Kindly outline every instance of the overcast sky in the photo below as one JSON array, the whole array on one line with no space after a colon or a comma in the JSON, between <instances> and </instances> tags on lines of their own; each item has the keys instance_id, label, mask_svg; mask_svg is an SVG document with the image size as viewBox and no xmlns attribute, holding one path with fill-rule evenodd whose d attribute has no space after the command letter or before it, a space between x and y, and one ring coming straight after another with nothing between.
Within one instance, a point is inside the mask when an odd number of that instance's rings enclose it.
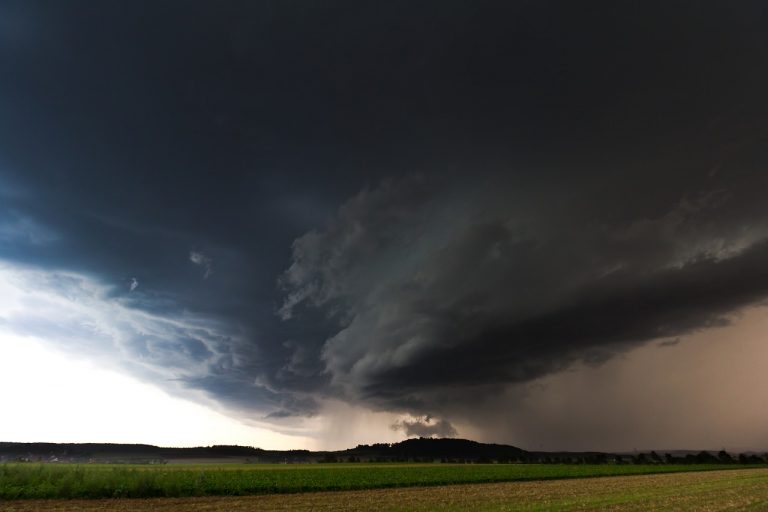
<instances>
[{"instance_id":1,"label":"overcast sky","mask_svg":"<svg viewBox=\"0 0 768 512\"><path fill-rule=\"evenodd\" d=\"M418 435L459 436L535 449L767 449L768 443L767 371L768 299L768 9L763 2L334 1L184 2L0 0L0 403L17 413L0 423L0 440L142 442L171 445L238 443L269 447L339 448Z\"/></svg>"}]
</instances>

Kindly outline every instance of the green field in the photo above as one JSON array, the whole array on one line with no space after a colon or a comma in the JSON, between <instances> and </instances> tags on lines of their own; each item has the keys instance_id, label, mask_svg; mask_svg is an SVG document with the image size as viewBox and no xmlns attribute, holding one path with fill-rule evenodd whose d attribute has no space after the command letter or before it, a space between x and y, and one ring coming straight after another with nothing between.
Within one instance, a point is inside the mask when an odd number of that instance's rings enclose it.
<instances>
[{"instance_id":1,"label":"green field","mask_svg":"<svg viewBox=\"0 0 768 512\"><path fill-rule=\"evenodd\" d=\"M360 512L374 510L390 512L460 512L468 510L486 512L542 512L587 511L640 512L661 511L690 512L761 511L768 510L768 469L762 468L592 478L436 486L408 487L346 491L238 496L128 499L31 500L0 501L0 510L7 512L246 512L262 511L283 512Z\"/></svg>"},{"instance_id":2,"label":"green field","mask_svg":"<svg viewBox=\"0 0 768 512\"><path fill-rule=\"evenodd\" d=\"M88 465L11 463L0 465L0 500L28 499L127 498L217 496L239 496L263 494L332 491L454 484L563 479L724 469L724 465L548 465L526 464L332 464L272 465L190 465L168 466Z\"/></svg>"}]
</instances>

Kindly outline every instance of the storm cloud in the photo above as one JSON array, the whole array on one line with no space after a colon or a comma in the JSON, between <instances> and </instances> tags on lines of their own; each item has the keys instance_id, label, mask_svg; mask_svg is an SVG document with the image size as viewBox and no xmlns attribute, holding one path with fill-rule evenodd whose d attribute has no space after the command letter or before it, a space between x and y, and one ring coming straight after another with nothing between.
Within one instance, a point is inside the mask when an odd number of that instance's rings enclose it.
<instances>
[{"instance_id":1,"label":"storm cloud","mask_svg":"<svg viewBox=\"0 0 768 512\"><path fill-rule=\"evenodd\" d=\"M761 1L729 6L659 2L386 2L164 2L4 2L0 5L0 110L0 328L94 359L180 395L202 397L234 415L291 432L326 416L376 418L387 435L424 435L483 434L483 427L518 410L531 410L526 387L582 369L612 368L648 347L672 355L698 336L716 332L768 298L768 207L763 195L768 188L767 14ZM536 417L524 422L535 433Z\"/></svg>"},{"instance_id":2,"label":"storm cloud","mask_svg":"<svg viewBox=\"0 0 768 512\"><path fill-rule=\"evenodd\" d=\"M757 176L752 180L729 184L704 177L699 183L713 188L680 190L676 201L657 202L651 216L640 216L630 201L625 209L611 205L611 211L593 211L600 197L579 189L593 206L585 213L578 202L559 204L542 189L538 190L545 215L533 215L524 197L518 200L513 181L497 177L473 194L476 199L459 206L451 194L421 195L412 179L363 192L346 204L326 230L308 233L295 241L293 263L282 279L289 289L282 316L291 317L300 305L322 309L339 327L324 343L321 355L323 370L331 376L331 388L345 397L390 409L426 413L440 403L449 408L461 400L474 401L494 387L525 382L569 368L575 362L598 364L645 342L668 339L728 323L731 314L768 298L768 275L763 264L768 253L768 210L753 190L765 189L765 178ZM611 192L631 194L633 186Z\"/></svg>"}]
</instances>

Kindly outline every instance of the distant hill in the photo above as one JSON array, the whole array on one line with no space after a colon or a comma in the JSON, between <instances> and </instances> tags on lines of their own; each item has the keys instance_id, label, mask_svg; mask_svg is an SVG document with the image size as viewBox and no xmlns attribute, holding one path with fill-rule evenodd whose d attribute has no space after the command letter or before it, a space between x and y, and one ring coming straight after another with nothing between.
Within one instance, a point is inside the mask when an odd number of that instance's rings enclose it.
<instances>
[{"instance_id":1,"label":"distant hill","mask_svg":"<svg viewBox=\"0 0 768 512\"><path fill-rule=\"evenodd\" d=\"M258 448L226 445L218 446L186 448L164 448L151 445L137 444L85 443L17 443L1 442L0 447L0 458L11 459L46 460L52 459L86 461L94 460L99 461L140 460L144 461L174 459L199 459L240 458L259 457L266 451Z\"/></svg>"},{"instance_id":2,"label":"distant hill","mask_svg":"<svg viewBox=\"0 0 768 512\"><path fill-rule=\"evenodd\" d=\"M527 451L510 445L490 444L485 444L470 440L450 438L415 438L392 444L361 445L343 452L335 452L347 457L351 456L369 460L381 459L388 460L413 460L417 459L440 460L466 460L470 461L489 460L520 460L528 455Z\"/></svg>"},{"instance_id":3,"label":"distant hill","mask_svg":"<svg viewBox=\"0 0 768 512\"><path fill-rule=\"evenodd\" d=\"M188 448L167 448L141 444L84 443L76 444L0 442L0 462L15 461L63 462L160 463L206 462L279 463L387 462L439 462L462 463L501 462L534 463L627 463L636 462L659 463L732 463L765 463L765 457L752 453L731 457L727 454L703 451L657 455L653 452L630 454L612 454L600 452L532 452L510 445L480 443L472 440L449 438L417 438L395 443L380 443L336 451L280 450L267 450L251 447L225 445Z\"/></svg>"},{"instance_id":4,"label":"distant hill","mask_svg":"<svg viewBox=\"0 0 768 512\"><path fill-rule=\"evenodd\" d=\"M358 446L349 450L311 452L307 450L265 450L258 448L238 446L218 446L187 448L166 448L141 444L124 444L94 443L72 444L40 443L0 443L0 460L68 461L155 462L211 459L253 462L326 462L349 461L438 461L442 460L461 461L521 460L529 453L512 445L484 444L469 440L447 438L443 439L419 438L391 444L385 443Z\"/></svg>"}]
</instances>

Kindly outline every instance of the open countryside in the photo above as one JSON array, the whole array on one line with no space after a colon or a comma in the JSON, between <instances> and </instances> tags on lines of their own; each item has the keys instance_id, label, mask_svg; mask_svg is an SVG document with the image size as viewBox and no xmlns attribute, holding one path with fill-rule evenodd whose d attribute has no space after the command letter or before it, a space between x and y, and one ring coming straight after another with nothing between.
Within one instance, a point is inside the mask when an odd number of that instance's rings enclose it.
<instances>
[{"instance_id":1,"label":"open countryside","mask_svg":"<svg viewBox=\"0 0 768 512\"><path fill-rule=\"evenodd\" d=\"M370 508L400 510L460 510L464 508L498 510L565 510L572 507L655 507L675 499L675 508L714 507L713 503L763 504L768 467L765 454L716 452L674 452L661 455L654 451L625 454L594 452L532 452L513 446L450 438L415 438L396 443L376 443L339 451L271 450L239 446L215 446L191 448L163 448L150 445L106 444L0 443L0 510L318 510L365 510Z\"/></svg>"},{"instance_id":2,"label":"open countryside","mask_svg":"<svg viewBox=\"0 0 768 512\"><path fill-rule=\"evenodd\" d=\"M517 511L768 512L768 1L454 0L0 0L0 512Z\"/></svg>"}]
</instances>

